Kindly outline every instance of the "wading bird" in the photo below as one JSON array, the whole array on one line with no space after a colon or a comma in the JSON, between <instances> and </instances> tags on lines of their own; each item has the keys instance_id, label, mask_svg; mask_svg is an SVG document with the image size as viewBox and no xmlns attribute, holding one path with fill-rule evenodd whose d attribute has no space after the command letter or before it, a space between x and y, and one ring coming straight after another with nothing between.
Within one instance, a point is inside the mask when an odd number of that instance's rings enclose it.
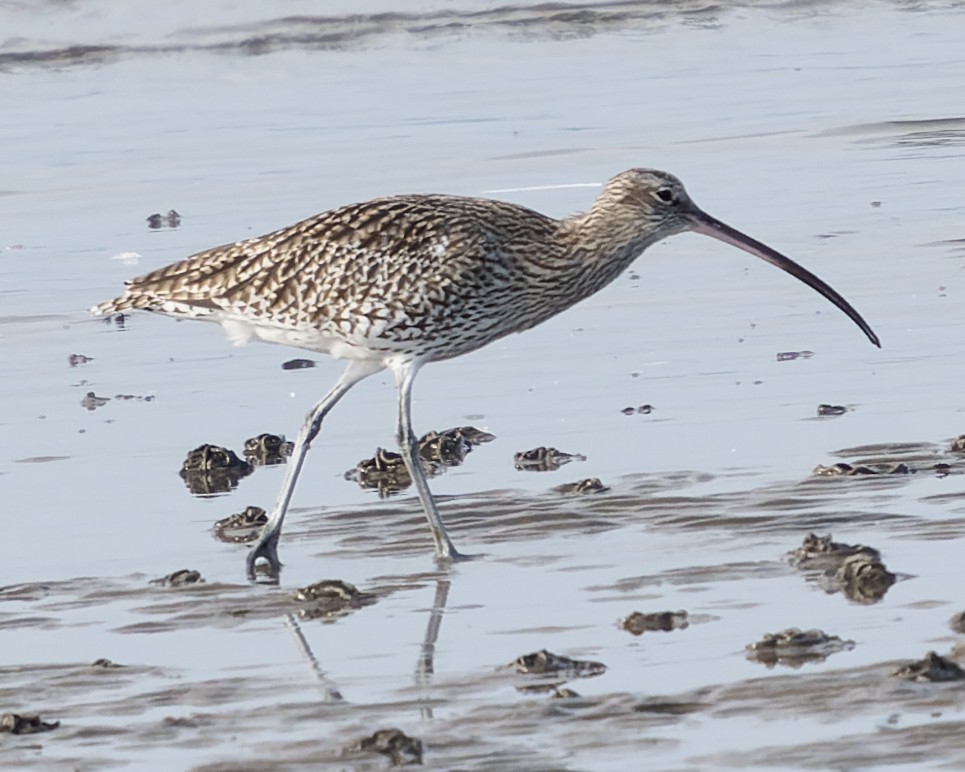
<instances>
[{"instance_id":1,"label":"wading bird","mask_svg":"<svg viewBox=\"0 0 965 772\"><path fill-rule=\"evenodd\" d=\"M678 178L661 171L634 168L610 178L589 211L558 220L515 204L486 199L441 195L396 195L333 209L267 235L211 249L127 282L124 294L91 309L97 316L137 309L220 323L231 340L239 344L255 339L327 353L348 363L337 383L311 410L296 439L278 499L246 565L253 579L257 561L264 559L273 578L281 572L276 543L308 448L329 411L360 380L388 368L398 385L397 441L427 518L439 560L461 559L447 533L419 461L417 440L410 421L413 379L424 364L465 354L509 334L534 327L607 286L654 242L690 230L718 239L769 262L807 284L839 308L879 347L879 339L857 311L833 288L785 256L708 215L692 201Z\"/></svg>"}]
</instances>

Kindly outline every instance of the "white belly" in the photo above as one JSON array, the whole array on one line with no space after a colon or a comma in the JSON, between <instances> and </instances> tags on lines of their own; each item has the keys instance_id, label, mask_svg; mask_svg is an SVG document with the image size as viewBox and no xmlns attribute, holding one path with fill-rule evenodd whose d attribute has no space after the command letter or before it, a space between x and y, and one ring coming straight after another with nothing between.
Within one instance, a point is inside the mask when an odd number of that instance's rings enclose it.
<instances>
[{"instance_id":1,"label":"white belly","mask_svg":"<svg viewBox=\"0 0 965 772\"><path fill-rule=\"evenodd\" d=\"M327 354L340 359L355 360L383 360L403 352L401 348L394 347L389 343L381 340L376 348L364 340L355 341L350 337L335 335L311 328L297 329L260 324L234 318L223 318L218 320L229 340L236 345L245 345L254 339L275 344L280 344Z\"/></svg>"}]
</instances>

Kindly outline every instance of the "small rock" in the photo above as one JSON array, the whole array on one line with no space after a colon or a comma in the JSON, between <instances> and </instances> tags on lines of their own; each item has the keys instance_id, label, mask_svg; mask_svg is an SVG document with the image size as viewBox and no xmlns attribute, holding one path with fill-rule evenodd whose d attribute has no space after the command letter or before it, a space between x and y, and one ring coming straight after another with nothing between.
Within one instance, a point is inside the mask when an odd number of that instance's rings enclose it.
<instances>
[{"instance_id":1,"label":"small rock","mask_svg":"<svg viewBox=\"0 0 965 772\"><path fill-rule=\"evenodd\" d=\"M849 409L845 406L841 405L823 404L819 404L817 408L817 416L837 416L845 414Z\"/></svg>"},{"instance_id":2,"label":"small rock","mask_svg":"<svg viewBox=\"0 0 965 772\"><path fill-rule=\"evenodd\" d=\"M556 687L553 692L552 697L554 699L570 699L579 698L580 695L572 689L564 687Z\"/></svg>"},{"instance_id":3,"label":"small rock","mask_svg":"<svg viewBox=\"0 0 965 772\"><path fill-rule=\"evenodd\" d=\"M518 470L539 471L555 471L562 465L574 461L585 461L586 457L580 454L571 454L560 451L556 448L541 446L524 452L517 452L514 456L515 465Z\"/></svg>"},{"instance_id":4,"label":"small rock","mask_svg":"<svg viewBox=\"0 0 965 772\"><path fill-rule=\"evenodd\" d=\"M69 366L74 367L92 362L94 358L81 354L70 354L68 358Z\"/></svg>"},{"instance_id":5,"label":"small rock","mask_svg":"<svg viewBox=\"0 0 965 772\"><path fill-rule=\"evenodd\" d=\"M159 229L163 227L176 228L180 225L181 221L179 213L176 210L170 209L165 216L159 213L153 213L146 218L149 229Z\"/></svg>"},{"instance_id":6,"label":"small rock","mask_svg":"<svg viewBox=\"0 0 965 772\"><path fill-rule=\"evenodd\" d=\"M496 436L470 426L447 429L442 432L431 431L419 438L419 456L423 471L429 476L440 474L445 468L461 464L473 447L493 440ZM384 497L401 491L411 485L411 478L401 454L378 447L373 458L360 460L354 469L347 471L343 477L358 483L362 488L375 488Z\"/></svg>"},{"instance_id":7,"label":"small rock","mask_svg":"<svg viewBox=\"0 0 965 772\"><path fill-rule=\"evenodd\" d=\"M866 476L900 474L910 474L915 471L904 463L898 463L891 465L880 465L880 469L865 465L853 465L843 462L839 462L829 466L819 465L814 468L813 473L818 476Z\"/></svg>"},{"instance_id":8,"label":"small rock","mask_svg":"<svg viewBox=\"0 0 965 772\"><path fill-rule=\"evenodd\" d=\"M294 358L283 363L281 366L283 370L292 370L313 368L316 364L314 360L303 358Z\"/></svg>"},{"instance_id":9,"label":"small rock","mask_svg":"<svg viewBox=\"0 0 965 772\"><path fill-rule=\"evenodd\" d=\"M18 735L25 734L31 734L50 731L59 727L60 721L50 722L46 722L41 719L39 715L21 715L13 713L4 713L0 718L0 732L7 732Z\"/></svg>"},{"instance_id":10,"label":"small rock","mask_svg":"<svg viewBox=\"0 0 965 772\"><path fill-rule=\"evenodd\" d=\"M846 558L836 570L827 572L824 578L826 589L840 589L849 600L862 603L873 603L882 599L889 589L897 580L896 575L890 572L880 560L863 553L859 553Z\"/></svg>"},{"instance_id":11,"label":"small rock","mask_svg":"<svg viewBox=\"0 0 965 772\"><path fill-rule=\"evenodd\" d=\"M949 625L952 630L957 633L965 634L965 610L953 616L949 621Z\"/></svg>"},{"instance_id":12,"label":"small rock","mask_svg":"<svg viewBox=\"0 0 965 772\"><path fill-rule=\"evenodd\" d=\"M916 682L945 682L965 679L965 671L956 663L939 655L932 651L927 654L923 660L904 665L892 672L892 676Z\"/></svg>"},{"instance_id":13,"label":"small rock","mask_svg":"<svg viewBox=\"0 0 965 772\"><path fill-rule=\"evenodd\" d=\"M575 660L564 656L554 654L544 649L536 652L518 657L511 665L516 667L518 673L535 674L563 674L571 676L588 677L601 674L606 671L606 666L601 662Z\"/></svg>"},{"instance_id":14,"label":"small rock","mask_svg":"<svg viewBox=\"0 0 965 772\"><path fill-rule=\"evenodd\" d=\"M778 362L795 360L801 358L809 358L813 356L814 352L806 350L798 352L793 351L787 352L780 352L775 356Z\"/></svg>"},{"instance_id":15,"label":"small rock","mask_svg":"<svg viewBox=\"0 0 965 772\"><path fill-rule=\"evenodd\" d=\"M263 433L245 440L244 454L250 463L257 466L277 465L285 462L293 449L293 443L285 440L283 436L267 433Z\"/></svg>"},{"instance_id":16,"label":"small rock","mask_svg":"<svg viewBox=\"0 0 965 772\"><path fill-rule=\"evenodd\" d=\"M378 447L372 458L360 460L355 467L344 474L345 479L353 481L363 488L376 489L381 497L386 497L406 489L411 485L411 478L401 454ZM436 467L422 460L424 470L429 477L439 472L440 467Z\"/></svg>"},{"instance_id":17,"label":"small rock","mask_svg":"<svg viewBox=\"0 0 965 772\"><path fill-rule=\"evenodd\" d=\"M126 401L151 402L155 400L155 395L148 395L144 396L129 394L118 394L114 396L114 400Z\"/></svg>"},{"instance_id":18,"label":"small rock","mask_svg":"<svg viewBox=\"0 0 965 772\"><path fill-rule=\"evenodd\" d=\"M359 591L354 585L340 580L323 580L297 590L293 596L294 600L303 603L314 603L309 607L300 609L299 614L303 619L332 619L339 616L343 616L351 611L376 603L376 595Z\"/></svg>"},{"instance_id":19,"label":"small rock","mask_svg":"<svg viewBox=\"0 0 965 772\"><path fill-rule=\"evenodd\" d=\"M456 466L461 464L472 449L472 444L460 434L458 430L450 430L441 434L431 430L419 440L419 454L422 459L431 463L437 462L446 466Z\"/></svg>"},{"instance_id":20,"label":"small rock","mask_svg":"<svg viewBox=\"0 0 965 772\"><path fill-rule=\"evenodd\" d=\"M441 433L444 435L451 435L456 434L461 437L474 446L490 442L496 439L495 435L472 426L464 426L447 430Z\"/></svg>"},{"instance_id":21,"label":"small rock","mask_svg":"<svg viewBox=\"0 0 965 772\"><path fill-rule=\"evenodd\" d=\"M388 756L394 766L399 766L423 763L423 745L421 740L407 736L401 730L394 728L390 728L377 731L369 737L363 738L344 748L346 753L375 752Z\"/></svg>"},{"instance_id":22,"label":"small rock","mask_svg":"<svg viewBox=\"0 0 965 772\"><path fill-rule=\"evenodd\" d=\"M490 442L495 439L495 435L471 426L465 426L447 429L441 432L430 431L421 437L419 441L419 452L421 457L428 461L441 463L447 466L455 466L461 464L467 453L471 451L473 447Z\"/></svg>"},{"instance_id":23,"label":"small rock","mask_svg":"<svg viewBox=\"0 0 965 772\"><path fill-rule=\"evenodd\" d=\"M180 475L191 492L197 495L207 495L227 492L238 486L240 479L251 474L254 468L251 464L238 458L230 449L205 443L189 452L180 471Z\"/></svg>"},{"instance_id":24,"label":"small rock","mask_svg":"<svg viewBox=\"0 0 965 772\"><path fill-rule=\"evenodd\" d=\"M255 540L268 520L267 512L262 508L255 506L249 506L243 511L229 516L217 521L213 527L214 536L222 541L229 543L248 543Z\"/></svg>"},{"instance_id":25,"label":"small rock","mask_svg":"<svg viewBox=\"0 0 965 772\"><path fill-rule=\"evenodd\" d=\"M92 411L107 404L111 398L99 397L92 391L89 391L81 401L80 405L89 411Z\"/></svg>"},{"instance_id":26,"label":"small rock","mask_svg":"<svg viewBox=\"0 0 965 772\"><path fill-rule=\"evenodd\" d=\"M767 633L762 640L747 646L748 658L772 666L779 663L797 668L806 662L822 661L832 654L853 649L856 643L851 640L844 640L837 636L830 636L818 629L803 631L797 628L789 628L778 633Z\"/></svg>"},{"instance_id":27,"label":"small rock","mask_svg":"<svg viewBox=\"0 0 965 772\"><path fill-rule=\"evenodd\" d=\"M335 599L343 601L351 601L364 595L352 584L339 580L322 580L318 582L299 589L295 593L293 597L295 601L311 601L321 599Z\"/></svg>"},{"instance_id":28,"label":"small rock","mask_svg":"<svg viewBox=\"0 0 965 772\"><path fill-rule=\"evenodd\" d=\"M873 475L877 473L869 467L861 465L856 466L843 462L839 462L828 466L819 465L814 468L813 473L818 476L842 476Z\"/></svg>"},{"instance_id":29,"label":"small rock","mask_svg":"<svg viewBox=\"0 0 965 772\"><path fill-rule=\"evenodd\" d=\"M150 584L171 587L181 587L205 582L204 581L199 571L188 569L181 569L170 574L150 581Z\"/></svg>"},{"instance_id":30,"label":"small rock","mask_svg":"<svg viewBox=\"0 0 965 772\"><path fill-rule=\"evenodd\" d=\"M569 688L562 687L560 683L554 683L539 682L535 683L517 684L516 691L526 694L541 694L548 693L551 699L566 699L579 698L580 695L575 691Z\"/></svg>"},{"instance_id":31,"label":"small rock","mask_svg":"<svg viewBox=\"0 0 965 772\"><path fill-rule=\"evenodd\" d=\"M599 478L587 478L573 483L564 484L556 487L555 490L564 494L580 494L601 493L610 489L602 483Z\"/></svg>"},{"instance_id":32,"label":"small rock","mask_svg":"<svg viewBox=\"0 0 965 772\"><path fill-rule=\"evenodd\" d=\"M647 631L671 631L679 629L685 629L689 626L688 613L684 610L675 611L653 612L649 613L633 612L622 620L620 626L625 630L636 636L638 636Z\"/></svg>"},{"instance_id":33,"label":"small rock","mask_svg":"<svg viewBox=\"0 0 965 772\"><path fill-rule=\"evenodd\" d=\"M182 466L182 472L207 471L227 469L245 469L249 467L248 463L238 458L234 452L226 448L209 444L204 444L189 452Z\"/></svg>"},{"instance_id":34,"label":"small rock","mask_svg":"<svg viewBox=\"0 0 965 772\"><path fill-rule=\"evenodd\" d=\"M880 553L875 549L862 545L852 545L834 542L831 535L821 536L811 533L805 537L801 546L787 555L790 563L798 568L819 569L824 570L838 567L847 558L853 555L862 554L871 559L880 559Z\"/></svg>"},{"instance_id":35,"label":"small rock","mask_svg":"<svg viewBox=\"0 0 965 772\"><path fill-rule=\"evenodd\" d=\"M629 406L622 409L621 411L624 415L645 414L649 414L653 412L655 408L650 404L644 404L637 407Z\"/></svg>"}]
</instances>

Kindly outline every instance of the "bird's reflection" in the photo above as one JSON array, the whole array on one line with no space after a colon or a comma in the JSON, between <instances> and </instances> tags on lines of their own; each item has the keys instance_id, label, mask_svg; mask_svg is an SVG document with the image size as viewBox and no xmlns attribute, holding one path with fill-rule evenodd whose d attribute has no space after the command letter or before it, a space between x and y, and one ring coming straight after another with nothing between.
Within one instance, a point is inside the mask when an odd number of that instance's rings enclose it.
<instances>
[{"instance_id":1,"label":"bird's reflection","mask_svg":"<svg viewBox=\"0 0 965 772\"><path fill-rule=\"evenodd\" d=\"M433 601L415 670L415 684L422 689L431 687L436 646L438 640L451 586L451 578L447 576L436 579ZM297 647L309 665L322 690L324 702L336 702L344 699L334 682L322 668L302 630L297 616L291 612L284 616L286 626L292 634ZM424 693L420 698L420 716L425 719L433 718L432 702Z\"/></svg>"},{"instance_id":2,"label":"bird's reflection","mask_svg":"<svg viewBox=\"0 0 965 772\"><path fill-rule=\"evenodd\" d=\"M342 695L320 665L302 631L296 616L289 612L284 616L286 625L294 637L297 647L308 663L322 689L324 702L338 702L343 700Z\"/></svg>"},{"instance_id":3,"label":"bird's reflection","mask_svg":"<svg viewBox=\"0 0 965 772\"><path fill-rule=\"evenodd\" d=\"M437 579L434 599L422 645L415 675L416 685L423 688L430 687L434 668L435 649L439 634L443 617L448 599L451 581L447 579ZM421 718L428 719L434 717L430 701L425 700L420 709Z\"/></svg>"}]
</instances>

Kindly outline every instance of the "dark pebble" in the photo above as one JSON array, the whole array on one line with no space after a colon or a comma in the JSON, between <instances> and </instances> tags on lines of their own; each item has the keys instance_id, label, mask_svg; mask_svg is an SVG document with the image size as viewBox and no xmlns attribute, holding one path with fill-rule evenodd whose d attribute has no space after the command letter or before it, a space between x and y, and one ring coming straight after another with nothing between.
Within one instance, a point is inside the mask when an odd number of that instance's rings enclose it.
<instances>
[{"instance_id":1,"label":"dark pebble","mask_svg":"<svg viewBox=\"0 0 965 772\"><path fill-rule=\"evenodd\" d=\"M282 364L282 370L289 370L306 369L315 367L315 361L310 359L300 358L296 358L287 361Z\"/></svg>"},{"instance_id":2,"label":"dark pebble","mask_svg":"<svg viewBox=\"0 0 965 772\"><path fill-rule=\"evenodd\" d=\"M836 416L841 415L847 412L847 407L842 405L820 404L817 408L817 414L820 416Z\"/></svg>"}]
</instances>

